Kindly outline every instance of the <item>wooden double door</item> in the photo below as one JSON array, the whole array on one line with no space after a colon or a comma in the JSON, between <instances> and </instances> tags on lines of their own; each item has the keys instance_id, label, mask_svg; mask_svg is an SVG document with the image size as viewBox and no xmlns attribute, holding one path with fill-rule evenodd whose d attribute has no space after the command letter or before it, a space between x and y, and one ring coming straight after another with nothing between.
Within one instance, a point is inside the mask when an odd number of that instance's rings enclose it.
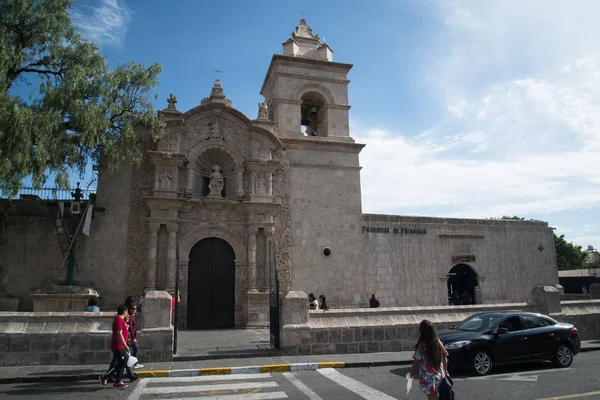
<instances>
[{"instance_id":1,"label":"wooden double door","mask_svg":"<svg viewBox=\"0 0 600 400\"><path fill-rule=\"evenodd\" d=\"M234 326L235 304L235 255L231 246L224 240L217 238L208 238L200 241L191 249L188 273L187 329L225 328Z\"/></svg>"}]
</instances>

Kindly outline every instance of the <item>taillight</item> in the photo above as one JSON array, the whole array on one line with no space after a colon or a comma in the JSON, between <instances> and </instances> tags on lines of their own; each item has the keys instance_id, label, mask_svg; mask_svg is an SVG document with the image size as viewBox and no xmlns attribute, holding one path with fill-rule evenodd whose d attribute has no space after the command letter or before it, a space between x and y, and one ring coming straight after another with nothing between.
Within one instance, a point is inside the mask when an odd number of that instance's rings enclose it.
<instances>
[{"instance_id":1,"label":"taillight","mask_svg":"<svg viewBox=\"0 0 600 400\"><path fill-rule=\"evenodd\" d=\"M578 332L577 328L573 327L571 330L571 334L573 335L577 335L578 333Z\"/></svg>"}]
</instances>

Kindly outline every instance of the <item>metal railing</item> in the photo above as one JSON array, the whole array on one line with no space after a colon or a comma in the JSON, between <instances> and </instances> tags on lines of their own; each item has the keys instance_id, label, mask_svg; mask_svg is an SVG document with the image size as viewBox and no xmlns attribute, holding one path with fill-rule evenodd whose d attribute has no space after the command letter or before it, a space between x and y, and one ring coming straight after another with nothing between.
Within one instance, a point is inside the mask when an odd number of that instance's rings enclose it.
<instances>
[{"instance_id":1,"label":"metal railing","mask_svg":"<svg viewBox=\"0 0 600 400\"><path fill-rule=\"evenodd\" d=\"M35 196L42 200L72 200L73 198L71 194L75 189L51 188L44 188L36 189L32 187L22 187L13 199L29 198ZM85 200L89 199L89 195L95 193L96 189L82 189L81 192L84 196L83 199ZM7 198L4 193L0 190L0 198Z\"/></svg>"}]
</instances>

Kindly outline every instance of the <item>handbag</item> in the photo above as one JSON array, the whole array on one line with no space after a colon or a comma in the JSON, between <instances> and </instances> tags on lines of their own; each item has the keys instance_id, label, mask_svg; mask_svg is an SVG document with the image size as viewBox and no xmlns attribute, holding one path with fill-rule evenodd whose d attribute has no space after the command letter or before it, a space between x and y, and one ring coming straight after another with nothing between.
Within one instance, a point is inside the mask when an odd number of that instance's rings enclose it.
<instances>
[{"instance_id":1,"label":"handbag","mask_svg":"<svg viewBox=\"0 0 600 400\"><path fill-rule=\"evenodd\" d=\"M453 382L452 378L448 375L444 375L440 383L439 388L439 399L442 400L454 400L455 396L455 395L452 389L453 386Z\"/></svg>"}]
</instances>

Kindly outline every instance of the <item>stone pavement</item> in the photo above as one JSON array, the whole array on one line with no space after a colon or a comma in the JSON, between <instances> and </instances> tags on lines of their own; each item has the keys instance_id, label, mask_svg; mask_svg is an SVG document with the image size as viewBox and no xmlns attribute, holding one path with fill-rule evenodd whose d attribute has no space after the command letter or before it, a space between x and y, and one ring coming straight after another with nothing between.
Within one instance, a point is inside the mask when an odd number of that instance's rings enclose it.
<instances>
[{"instance_id":1,"label":"stone pavement","mask_svg":"<svg viewBox=\"0 0 600 400\"><path fill-rule=\"evenodd\" d=\"M273 349L269 340L270 336L269 329L219 329L217 330L207 330L197 331L181 330L177 332L177 352L173 357L173 361L186 361L231 358L266 357L282 355L281 351Z\"/></svg>"},{"instance_id":2,"label":"stone pavement","mask_svg":"<svg viewBox=\"0 0 600 400\"><path fill-rule=\"evenodd\" d=\"M343 368L394 365L407 365L411 363L412 352L388 352L386 353L373 353L297 356L282 356L228 359L215 359L188 361L177 361L153 363L146 363L145 368L136 371L140 377L158 376L162 377L175 376L189 376L236 373L289 371L325 368ZM110 354L107 354L107 361L105 365L77 365L0 367L0 384L26 382L73 381L80 380L98 380L98 375L106 370L110 359ZM600 340L582 342L582 352L600 350Z\"/></svg>"}]
</instances>

